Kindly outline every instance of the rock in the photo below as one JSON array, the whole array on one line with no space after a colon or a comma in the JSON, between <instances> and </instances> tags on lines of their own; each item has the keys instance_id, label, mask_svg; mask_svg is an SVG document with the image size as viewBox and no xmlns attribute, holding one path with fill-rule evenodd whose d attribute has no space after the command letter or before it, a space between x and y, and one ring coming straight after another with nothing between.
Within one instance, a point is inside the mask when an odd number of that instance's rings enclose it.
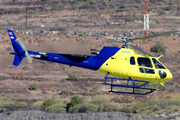
<instances>
[{"instance_id":1,"label":"rock","mask_svg":"<svg viewBox=\"0 0 180 120\"><path fill-rule=\"evenodd\" d=\"M0 113L6 112L6 109L0 108Z\"/></svg>"},{"instance_id":2,"label":"rock","mask_svg":"<svg viewBox=\"0 0 180 120\"><path fill-rule=\"evenodd\" d=\"M54 39L53 42L55 43L59 43L59 40Z\"/></svg>"},{"instance_id":3,"label":"rock","mask_svg":"<svg viewBox=\"0 0 180 120\"><path fill-rule=\"evenodd\" d=\"M110 5L108 9L115 9L115 5Z\"/></svg>"},{"instance_id":4,"label":"rock","mask_svg":"<svg viewBox=\"0 0 180 120\"><path fill-rule=\"evenodd\" d=\"M12 47L7 47L6 50L8 51L12 51Z\"/></svg>"},{"instance_id":5,"label":"rock","mask_svg":"<svg viewBox=\"0 0 180 120\"><path fill-rule=\"evenodd\" d=\"M29 35L33 35L33 31L29 31L28 35L29 33Z\"/></svg>"},{"instance_id":6,"label":"rock","mask_svg":"<svg viewBox=\"0 0 180 120\"><path fill-rule=\"evenodd\" d=\"M40 30L41 35L42 34L45 34L45 30Z\"/></svg>"},{"instance_id":7,"label":"rock","mask_svg":"<svg viewBox=\"0 0 180 120\"><path fill-rule=\"evenodd\" d=\"M43 120L167 120L166 118L152 115L148 115L134 114L129 113L115 112L108 112L84 113L49 113L41 111L35 110L26 110L22 111L14 111L10 112L0 113L0 118L2 118L5 120L40 120L40 119Z\"/></svg>"},{"instance_id":8,"label":"rock","mask_svg":"<svg viewBox=\"0 0 180 120\"><path fill-rule=\"evenodd\" d=\"M27 35L30 33L27 31L24 33Z\"/></svg>"}]
</instances>

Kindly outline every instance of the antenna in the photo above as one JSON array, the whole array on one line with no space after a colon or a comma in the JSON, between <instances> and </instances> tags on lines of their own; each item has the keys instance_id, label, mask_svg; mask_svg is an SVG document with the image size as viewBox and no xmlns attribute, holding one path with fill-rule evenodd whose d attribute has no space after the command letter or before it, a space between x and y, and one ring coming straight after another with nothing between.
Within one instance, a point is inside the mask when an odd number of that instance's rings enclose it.
<instances>
[{"instance_id":1,"label":"antenna","mask_svg":"<svg viewBox=\"0 0 180 120\"><path fill-rule=\"evenodd\" d=\"M149 34L149 13L148 0L144 0L144 36L148 36ZM148 41L149 43L149 39L147 39Z\"/></svg>"}]
</instances>

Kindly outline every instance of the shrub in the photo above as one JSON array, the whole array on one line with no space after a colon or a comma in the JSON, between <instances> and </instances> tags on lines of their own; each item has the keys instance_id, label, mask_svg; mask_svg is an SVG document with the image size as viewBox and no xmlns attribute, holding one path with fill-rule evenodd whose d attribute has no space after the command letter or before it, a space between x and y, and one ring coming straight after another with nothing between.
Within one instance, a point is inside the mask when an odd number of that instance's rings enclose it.
<instances>
[{"instance_id":1,"label":"shrub","mask_svg":"<svg viewBox=\"0 0 180 120\"><path fill-rule=\"evenodd\" d=\"M81 7L81 9L86 9L90 7L88 4L83 4Z\"/></svg>"},{"instance_id":2,"label":"shrub","mask_svg":"<svg viewBox=\"0 0 180 120\"><path fill-rule=\"evenodd\" d=\"M124 21L129 22L133 22L135 21L131 18L129 17Z\"/></svg>"},{"instance_id":3,"label":"shrub","mask_svg":"<svg viewBox=\"0 0 180 120\"><path fill-rule=\"evenodd\" d=\"M166 14L165 11L161 10L159 10L157 11L159 15L162 15Z\"/></svg>"},{"instance_id":4,"label":"shrub","mask_svg":"<svg viewBox=\"0 0 180 120\"><path fill-rule=\"evenodd\" d=\"M66 105L61 103L58 103L54 104L46 108L46 111L53 113L66 113L66 108L65 110Z\"/></svg>"},{"instance_id":5,"label":"shrub","mask_svg":"<svg viewBox=\"0 0 180 120\"><path fill-rule=\"evenodd\" d=\"M46 3L49 5L51 5L53 3L50 1Z\"/></svg>"},{"instance_id":6,"label":"shrub","mask_svg":"<svg viewBox=\"0 0 180 120\"><path fill-rule=\"evenodd\" d=\"M10 99L12 100L17 100L19 98L15 96Z\"/></svg>"},{"instance_id":7,"label":"shrub","mask_svg":"<svg viewBox=\"0 0 180 120\"><path fill-rule=\"evenodd\" d=\"M69 73L68 76L68 80L77 81L78 79L79 78L75 75L71 73Z\"/></svg>"},{"instance_id":8,"label":"shrub","mask_svg":"<svg viewBox=\"0 0 180 120\"><path fill-rule=\"evenodd\" d=\"M165 53L166 51L166 50L165 46L158 43L151 48L151 52L161 53Z\"/></svg>"},{"instance_id":9,"label":"shrub","mask_svg":"<svg viewBox=\"0 0 180 120\"><path fill-rule=\"evenodd\" d=\"M46 108L54 104L58 103L62 103L63 102L62 99L58 98L53 98L55 97L48 99L44 101L43 106L44 104L44 108Z\"/></svg>"},{"instance_id":10,"label":"shrub","mask_svg":"<svg viewBox=\"0 0 180 120\"><path fill-rule=\"evenodd\" d=\"M84 36L84 33L79 33L79 36Z\"/></svg>"},{"instance_id":11,"label":"shrub","mask_svg":"<svg viewBox=\"0 0 180 120\"><path fill-rule=\"evenodd\" d=\"M169 11L170 9L171 11L172 7L170 4L168 7L165 7L165 10Z\"/></svg>"},{"instance_id":12,"label":"shrub","mask_svg":"<svg viewBox=\"0 0 180 120\"><path fill-rule=\"evenodd\" d=\"M69 4L72 6L77 5L77 2L75 1L71 1Z\"/></svg>"},{"instance_id":13,"label":"shrub","mask_svg":"<svg viewBox=\"0 0 180 120\"><path fill-rule=\"evenodd\" d=\"M28 14L32 14L36 15L37 14L36 11L32 10L31 9L28 13Z\"/></svg>"},{"instance_id":14,"label":"shrub","mask_svg":"<svg viewBox=\"0 0 180 120\"><path fill-rule=\"evenodd\" d=\"M18 110L22 110L24 108L25 104L21 102L15 101L14 106L15 104L15 106Z\"/></svg>"},{"instance_id":15,"label":"shrub","mask_svg":"<svg viewBox=\"0 0 180 120\"><path fill-rule=\"evenodd\" d=\"M93 88L88 91L96 93L97 91Z\"/></svg>"},{"instance_id":16,"label":"shrub","mask_svg":"<svg viewBox=\"0 0 180 120\"><path fill-rule=\"evenodd\" d=\"M17 101L15 102L7 103L2 107L7 109L10 110L22 110L24 107L25 106L24 103L22 103Z\"/></svg>"},{"instance_id":17,"label":"shrub","mask_svg":"<svg viewBox=\"0 0 180 120\"><path fill-rule=\"evenodd\" d=\"M3 105L5 101L4 99L0 97L0 106L4 106Z\"/></svg>"},{"instance_id":18,"label":"shrub","mask_svg":"<svg viewBox=\"0 0 180 120\"><path fill-rule=\"evenodd\" d=\"M112 12L108 10L103 13L105 14L112 14Z\"/></svg>"},{"instance_id":19,"label":"shrub","mask_svg":"<svg viewBox=\"0 0 180 120\"><path fill-rule=\"evenodd\" d=\"M42 110L43 109L43 105L44 101L37 101L32 104L32 108L36 110Z\"/></svg>"},{"instance_id":20,"label":"shrub","mask_svg":"<svg viewBox=\"0 0 180 120\"><path fill-rule=\"evenodd\" d=\"M33 83L29 85L29 89L32 90L38 89L36 88L38 87L37 83Z\"/></svg>"},{"instance_id":21,"label":"shrub","mask_svg":"<svg viewBox=\"0 0 180 120\"><path fill-rule=\"evenodd\" d=\"M68 102L66 109L67 107L67 111L70 109L68 108L74 107L74 106L79 104L84 103L84 99L79 97L80 96L74 96L71 100L69 104Z\"/></svg>"},{"instance_id":22,"label":"shrub","mask_svg":"<svg viewBox=\"0 0 180 120\"><path fill-rule=\"evenodd\" d=\"M18 8L16 9L14 9L14 11L16 14L23 13L23 10Z\"/></svg>"},{"instance_id":23,"label":"shrub","mask_svg":"<svg viewBox=\"0 0 180 120\"><path fill-rule=\"evenodd\" d=\"M57 35L61 35L60 31L58 34L57 32ZM63 72L65 69L66 68L62 68Z\"/></svg>"},{"instance_id":24,"label":"shrub","mask_svg":"<svg viewBox=\"0 0 180 120\"><path fill-rule=\"evenodd\" d=\"M118 111L116 112L120 111L121 108L120 108L119 104L110 102L106 102L105 104L104 102L104 106L103 111Z\"/></svg>"},{"instance_id":25,"label":"shrub","mask_svg":"<svg viewBox=\"0 0 180 120\"><path fill-rule=\"evenodd\" d=\"M110 1L108 0L105 0L103 1L105 5L107 3Z\"/></svg>"},{"instance_id":26,"label":"shrub","mask_svg":"<svg viewBox=\"0 0 180 120\"><path fill-rule=\"evenodd\" d=\"M59 9L59 7L58 6L54 6L49 10L54 11L58 11Z\"/></svg>"},{"instance_id":27,"label":"shrub","mask_svg":"<svg viewBox=\"0 0 180 120\"><path fill-rule=\"evenodd\" d=\"M1 95L4 97L7 95L3 94Z\"/></svg>"},{"instance_id":28,"label":"shrub","mask_svg":"<svg viewBox=\"0 0 180 120\"><path fill-rule=\"evenodd\" d=\"M99 96L95 96L92 100L91 103L98 105L102 104L106 102L110 102L108 101L110 100L108 96L98 95Z\"/></svg>"},{"instance_id":29,"label":"shrub","mask_svg":"<svg viewBox=\"0 0 180 120\"><path fill-rule=\"evenodd\" d=\"M17 24L9 23L8 24L10 27L17 26Z\"/></svg>"},{"instance_id":30,"label":"shrub","mask_svg":"<svg viewBox=\"0 0 180 120\"><path fill-rule=\"evenodd\" d=\"M56 22L55 27L58 27L60 25L57 23Z\"/></svg>"},{"instance_id":31,"label":"shrub","mask_svg":"<svg viewBox=\"0 0 180 120\"><path fill-rule=\"evenodd\" d=\"M96 2L96 0L89 0L90 5L91 4L95 4Z\"/></svg>"},{"instance_id":32,"label":"shrub","mask_svg":"<svg viewBox=\"0 0 180 120\"><path fill-rule=\"evenodd\" d=\"M136 103L133 107L134 111L136 111L143 108L148 106L148 103L146 102L140 102Z\"/></svg>"},{"instance_id":33,"label":"shrub","mask_svg":"<svg viewBox=\"0 0 180 120\"><path fill-rule=\"evenodd\" d=\"M64 4L60 3L58 4L57 5L52 7L50 10L53 11L57 11L61 8L64 7Z\"/></svg>"},{"instance_id":34,"label":"shrub","mask_svg":"<svg viewBox=\"0 0 180 120\"><path fill-rule=\"evenodd\" d=\"M79 104L75 106L70 108L69 111L71 113L84 113L93 112L97 112L97 106L91 103L81 103L83 104Z\"/></svg>"}]
</instances>

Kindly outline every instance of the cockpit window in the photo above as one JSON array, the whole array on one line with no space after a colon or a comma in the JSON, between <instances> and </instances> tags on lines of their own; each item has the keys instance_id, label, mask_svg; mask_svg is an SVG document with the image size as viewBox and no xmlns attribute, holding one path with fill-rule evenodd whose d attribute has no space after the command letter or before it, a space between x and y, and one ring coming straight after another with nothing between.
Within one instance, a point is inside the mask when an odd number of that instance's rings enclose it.
<instances>
[{"instance_id":1,"label":"cockpit window","mask_svg":"<svg viewBox=\"0 0 180 120\"><path fill-rule=\"evenodd\" d=\"M135 58L133 57L130 58L130 63L131 65L135 65Z\"/></svg>"},{"instance_id":2,"label":"cockpit window","mask_svg":"<svg viewBox=\"0 0 180 120\"><path fill-rule=\"evenodd\" d=\"M153 61L156 68L159 69L166 69L159 61L154 58L152 58Z\"/></svg>"},{"instance_id":3,"label":"cockpit window","mask_svg":"<svg viewBox=\"0 0 180 120\"><path fill-rule=\"evenodd\" d=\"M151 60L148 58L139 57L137 60L138 60L138 62L139 66L150 67L152 68Z\"/></svg>"}]
</instances>

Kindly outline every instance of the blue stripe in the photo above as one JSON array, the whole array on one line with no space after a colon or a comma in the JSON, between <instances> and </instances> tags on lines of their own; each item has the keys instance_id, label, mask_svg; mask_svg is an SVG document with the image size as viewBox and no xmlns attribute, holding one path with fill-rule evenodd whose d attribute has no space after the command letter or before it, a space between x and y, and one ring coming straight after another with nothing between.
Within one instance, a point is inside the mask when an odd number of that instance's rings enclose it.
<instances>
[{"instance_id":1,"label":"blue stripe","mask_svg":"<svg viewBox=\"0 0 180 120\"><path fill-rule=\"evenodd\" d=\"M107 46L103 48L100 52L98 56L95 57L97 57L96 70L98 70L104 63L106 61L120 50L122 48L113 47L109 47Z\"/></svg>"},{"instance_id":2,"label":"blue stripe","mask_svg":"<svg viewBox=\"0 0 180 120\"><path fill-rule=\"evenodd\" d=\"M36 59L40 59L43 60L56 62L64 64L68 64L69 65L81 67L90 69L94 70L98 70L103 64L106 61L118 51L120 50L120 48L112 47L105 47L100 51L99 55L95 56L91 56L87 59L83 61L80 63L75 62L70 60L65 57L64 57L57 53L46 53L47 56L48 54L48 58L44 58L37 56L42 54L39 54L39 52L28 51L30 55L31 55L31 54L35 56L34 58Z\"/></svg>"}]
</instances>

